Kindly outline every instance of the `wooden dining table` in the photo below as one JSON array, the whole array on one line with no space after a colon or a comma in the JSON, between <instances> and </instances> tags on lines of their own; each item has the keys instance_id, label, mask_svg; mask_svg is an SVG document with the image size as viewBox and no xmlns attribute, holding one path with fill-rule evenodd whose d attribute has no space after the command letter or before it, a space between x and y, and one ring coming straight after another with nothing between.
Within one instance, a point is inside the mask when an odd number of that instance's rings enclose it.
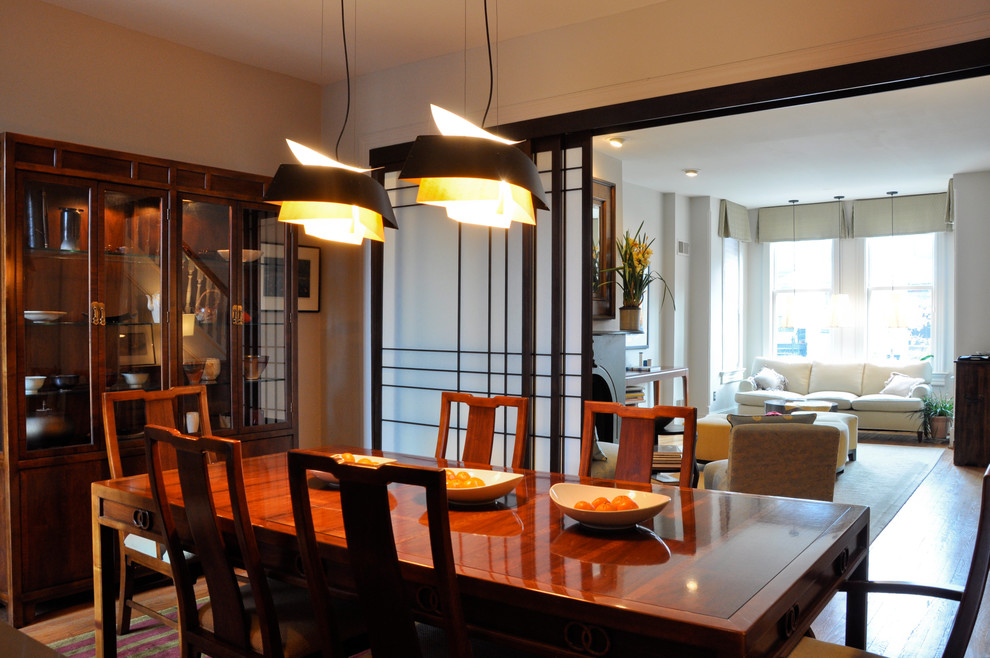
<instances>
[{"instance_id":1,"label":"wooden dining table","mask_svg":"<svg viewBox=\"0 0 990 658\"><path fill-rule=\"evenodd\" d=\"M652 485L652 490L672 498L659 514L633 528L614 531L590 530L567 518L549 497L553 483L580 480L575 476L516 469L525 475L513 492L488 505L449 507L452 541L466 618L472 630L532 651L571 656L786 656L845 579L866 574L869 538L869 508L843 504ZM161 529L146 474L92 484L96 645L98 656L116 656L114 614L116 583L114 549L119 529L156 539ZM285 453L245 459L244 468L246 493L263 560L276 574L302 579L287 479ZM399 556L412 577L430 562L424 498L419 488L392 485L393 524ZM338 491L314 478L313 503L317 537L325 559L342 567L329 570L334 586L350 587ZM437 466L435 458L365 450L363 454L385 455L406 463ZM583 483L632 488L651 486L582 479ZM225 496L215 494L222 517L230 518ZM179 487L174 473L166 473L167 487ZM330 446L319 450L334 453L355 449ZM445 466L480 466L440 461ZM217 472L217 492L225 487Z\"/></svg>"}]
</instances>

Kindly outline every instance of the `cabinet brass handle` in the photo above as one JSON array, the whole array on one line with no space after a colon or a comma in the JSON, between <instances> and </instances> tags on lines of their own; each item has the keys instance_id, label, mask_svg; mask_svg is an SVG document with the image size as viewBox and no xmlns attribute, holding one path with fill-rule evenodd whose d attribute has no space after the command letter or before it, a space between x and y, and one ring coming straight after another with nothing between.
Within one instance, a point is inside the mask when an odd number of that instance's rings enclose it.
<instances>
[{"instance_id":1,"label":"cabinet brass handle","mask_svg":"<svg viewBox=\"0 0 990 658\"><path fill-rule=\"evenodd\" d=\"M100 321L99 306L100 306L99 302L91 302L91 323L94 325L99 325Z\"/></svg>"},{"instance_id":2,"label":"cabinet brass handle","mask_svg":"<svg viewBox=\"0 0 990 658\"><path fill-rule=\"evenodd\" d=\"M100 325L105 327L106 323L106 317L105 304L100 303Z\"/></svg>"}]
</instances>

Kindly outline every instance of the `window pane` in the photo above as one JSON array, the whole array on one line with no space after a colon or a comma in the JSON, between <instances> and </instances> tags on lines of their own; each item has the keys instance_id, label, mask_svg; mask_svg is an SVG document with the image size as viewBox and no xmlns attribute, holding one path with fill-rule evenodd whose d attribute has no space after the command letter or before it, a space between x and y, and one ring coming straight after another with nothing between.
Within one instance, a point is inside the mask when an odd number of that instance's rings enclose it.
<instances>
[{"instance_id":1,"label":"window pane","mask_svg":"<svg viewBox=\"0 0 990 658\"><path fill-rule=\"evenodd\" d=\"M934 234L925 234L870 238L866 240L868 271L868 286L872 288L880 286L931 286L934 282Z\"/></svg>"},{"instance_id":2,"label":"window pane","mask_svg":"<svg viewBox=\"0 0 990 658\"><path fill-rule=\"evenodd\" d=\"M730 370L741 366L742 360L742 345L741 310L742 294L741 283L743 279L739 246L739 242L734 239L728 238L723 241L723 270L722 293L723 314L722 341L723 345L722 362L722 370Z\"/></svg>"},{"instance_id":3,"label":"window pane","mask_svg":"<svg viewBox=\"0 0 990 658\"><path fill-rule=\"evenodd\" d=\"M773 328L772 349L775 356L799 356L825 359L831 356L833 343L827 315L832 286L833 240L806 241L773 243L771 249L774 290L773 295Z\"/></svg>"},{"instance_id":4,"label":"window pane","mask_svg":"<svg viewBox=\"0 0 990 658\"><path fill-rule=\"evenodd\" d=\"M829 294L824 292L795 292L788 291L777 293L774 297L774 331L773 348L775 356L797 356L827 359L831 355L832 347L831 333L827 325L825 316L828 305Z\"/></svg>"},{"instance_id":5,"label":"window pane","mask_svg":"<svg viewBox=\"0 0 990 658\"><path fill-rule=\"evenodd\" d=\"M871 291L869 307L869 356L871 360L916 360L933 353L932 336L932 290L924 289L904 291L885 289L876 289Z\"/></svg>"},{"instance_id":6,"label":"window pane","mask_svg":"<svg viewBox=\"0 0 990 658\"><path fill-rule=\"evenodd\" d=\"M934 274L935 234L911 235L866 239L868 298L868 355L871 360L914 360L933 353L932 328L932 314L934 306Z\"/></svg>"},{"instance_id":7,"label":"window pane","mask_svg":"<svg viewBox=\"0 0 990 658\"><path fill-rule=\"evenodd\" d=\"M788 289L830 289L832 285L832 240L816 240L814 241L780 242L771 244L771 255L773 266L773 286L775 290Z\"/></svg>"}]
</instances>

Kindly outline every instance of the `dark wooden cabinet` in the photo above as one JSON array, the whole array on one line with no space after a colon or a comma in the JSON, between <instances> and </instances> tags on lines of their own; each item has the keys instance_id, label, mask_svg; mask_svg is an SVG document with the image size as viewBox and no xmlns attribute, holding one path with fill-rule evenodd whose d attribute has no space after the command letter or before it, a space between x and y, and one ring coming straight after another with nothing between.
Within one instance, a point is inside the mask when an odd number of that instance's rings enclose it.
<instances>
[{"instance_id":1,"label":"dark wooden cabinet","mask_svg":"<svg viewBox=\"0 0 990 658\"><path fill-rule=\"evenodd\" d=\"M5 428L0 454L0 596L15 627L31 622L36 604L91 588L90 482L108 478L101 410L102 392L127 388L155 389L189 383L206 383L213 432L244 440L246 455L282 451L297 445L295 303L295 233L277 220L277 208L263 203L266 177L6 133L2 140L3 174L2 225L4 316L2 327ZM143 412L117 412L123 460L143 472Z\"/></svg>"},{"instance_id":2,"label":"dark wooden cabinet","mask_svg":"<svg viewBox=\"0 0 990 658\"><path fill-rule=\"evenodd\" d=\"M954 413L954 464L959 465L971 465L985 468L990 462L990 360L960 358L956 362Z\"/></svg>"}]
</instances>

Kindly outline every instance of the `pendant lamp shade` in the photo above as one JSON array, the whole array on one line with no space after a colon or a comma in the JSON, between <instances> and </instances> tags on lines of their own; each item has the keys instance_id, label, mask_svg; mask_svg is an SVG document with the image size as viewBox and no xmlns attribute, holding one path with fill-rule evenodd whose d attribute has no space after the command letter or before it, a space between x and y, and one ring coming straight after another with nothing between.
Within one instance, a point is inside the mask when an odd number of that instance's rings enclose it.
<instances>
[{"instance_id":1,"label":"pendant lamp shade","mask_svg":"<svg viewBox=\"0 0 990 658\"><path fill-rule=\"evenodd\" d=\"M278 169L265 196L265 200L281 205L279 221L303 225L306 234L322 239L357 244L366 238L379 241L384 241L384 226L398 228L387 192L378 182L366 175L347 168L308 164L281 164Z\"/></svg>"},{"instance_id":2,"label":"pendant lamp shade","mask_svg":"<svg viewBox=\"0 0 990 658\"><path fill-rule=\"evenodd\" d=\"M417 137L399 175L400 179L420 184L416 202L444 207L449 217L462 222L507 228L512 221L535 225L535 209L549 209L541 179L533 161L516 147L477 128L474 135L426 135Z\"/></svg>"}]
</instances>

